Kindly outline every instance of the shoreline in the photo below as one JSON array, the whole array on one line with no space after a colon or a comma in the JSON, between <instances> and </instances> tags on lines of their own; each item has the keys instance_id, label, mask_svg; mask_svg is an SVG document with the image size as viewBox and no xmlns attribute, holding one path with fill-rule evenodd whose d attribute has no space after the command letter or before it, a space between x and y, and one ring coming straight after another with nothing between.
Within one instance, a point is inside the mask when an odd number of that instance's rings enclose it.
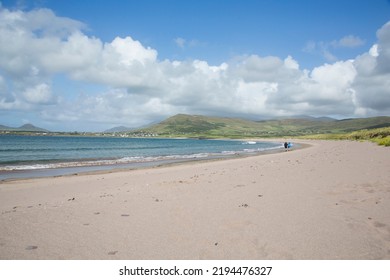
<instances>
[{"instance_id":1,"label":"shoreline","mask_svg":"<svg viewBox=\"0 0 390 280\"><path fill-rule=\"evenodd\" d=\"M131 260L170 259L224 259L313 260L317 259L390 260L390 149L367 142L343 141L306 141L300 141L312 146L293 151L222 160L194 162L160 167L91 174L10 181L0 184L0 259L127 259Z\"/></svg>"},{"instance_id":2,"label":"shoreline","mask_svg":"<svg viewBox=\"0 0 390 280\"><path fill-rule=\"evenodd\" d=\"M117 160L111 160L112 164L95 162L95 164L76 165L78 162L68 161L73 164L74 162L75 166L47 168L28 169L16 170L0 170L0 184L4 182L37 178L42 178L66 176L101 173L108 173L160 167L197 162L205 162L209 161L222 160L262 155L272 153L278 153L284 151L284 148L271 148L266 150L250 152L239 151L229 154L218 153L204 157L188 156L188 158L160 159L147 161L121 162ZM278 143L282 141L279 139L251 139L249 140L260 142L267 142ZM305 144L295 142L295 147L291 150L297 150L305 147ZM235 139L232 141L248 141L248 139ZM228 140L226 139L212 139L215 140ZM79 162L89 162L88 160Z\"/></svg>"}]
</instances>

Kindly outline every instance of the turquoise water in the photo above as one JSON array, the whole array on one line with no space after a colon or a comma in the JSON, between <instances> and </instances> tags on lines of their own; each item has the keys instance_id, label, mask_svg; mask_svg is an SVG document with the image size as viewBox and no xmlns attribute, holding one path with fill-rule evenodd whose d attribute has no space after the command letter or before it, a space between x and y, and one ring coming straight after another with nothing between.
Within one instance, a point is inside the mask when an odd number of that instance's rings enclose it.
<instances>
[{"instance_id":1,"label":"turquoise water","mask_svg":"<svg viewBox=\"0 0 390 280\"><path fill-rule=\"evenodd\" d=\"M248 154L282 147L282 143L234 141L226 140L169 139L137 138L79 137L41 136L24 136L0 135L0 180L2 174L14 171L23 171L98 166L119 166L128 164L137 165L144 165L148 163L171 162L206 158L230 156L236 154Z\"/></svg>"}]
</instances>

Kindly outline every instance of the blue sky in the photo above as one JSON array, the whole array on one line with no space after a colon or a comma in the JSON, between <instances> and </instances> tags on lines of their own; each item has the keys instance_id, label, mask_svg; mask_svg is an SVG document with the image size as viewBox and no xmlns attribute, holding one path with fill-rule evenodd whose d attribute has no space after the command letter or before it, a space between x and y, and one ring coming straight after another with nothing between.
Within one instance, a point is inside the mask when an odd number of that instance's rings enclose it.
<instances>
[{"instance_id":1,"label":"blue sky","mask_svg":"<svg viewBox=\"0 0 390 280\"><path fill-rule=\"evenodd\" d=\"M361 38L364 43L358 47L346 49L329 47L330 51L339 59L349 59L364 51L376 41L375 31L390 19L390 2L385 0L356 1L344 0L324 0L320 1L304 0L293 1L285 0L195 0L149 0L109 1L48 0L44 1L2 1L5 7L39 8L44 7L52 9L57 15L78 20L86 24L86 34L97 37L106 42L113 40L117 36L123 37L130 36L144 44L158 50L160 59L202 59L214 64L219 64L233 57L245 54L272 55L282 57L291 55L299 61L302 66L309 69L327 61L321 53L305 51L306 45L311 42L328 44L347 35L351 35ZM187 40L183 48L179 48L175 42L178 37Z\"/></svg>"},{"instance_id":2,"label":"blue sky","mask_svg":"<svg viewBox=\"0 0 390 280\"><path fill-rule=\"evenodd\" d=\"M371 65L365 55L372 52L376 65L385 60L387 31L380 39L377 32L383 28L390 19L390 2L385 0L357 1L338 0L326 1L216 0L212 1L190 0L77 1L73 0L8 1L2 0L2 18L19 13L31 27L23 25L24 34L31 33L26 37L9 38L18 42L29 42L35 49L20 48L19 54L0 48L0 90L4 91L0 97L0 124L19 125L26 121L52 129L65 130L99 130L116 125L136 126L155 121L176 113L199 113L213 115L236 116L257 119L266 117L308 114L338 117L355 117L390 114L389 106L380 106L388 101L387 83L378 84L378 77L372 75L367 79L365 69ZM47 62L48 57L55 57L47 42L56 42L58 48L69 51L71 39L75 42L84 42L80 56L73 51L66 54L67 63L60 58L57 64ZM4 34L19 24L8 17L2 28ZM367 97L374 87L380 92L377 105ZM76 62L91 55L84 69ZM18 71L8 62L22 60ZM35 59L19 59L28 54ZM366 80L376 82L368 88ZM108 65L107 58L119 67ZM201 97L202 101L193 102L195 97ZM119 106L127 102L129 108ZM54 20L56 24L51 27L49 22ZM231 104L219 104L228 100ZM75 108L86 112L74 112ZM379 55L374 52L379 49Z\"/></svg>"}]
</instances>

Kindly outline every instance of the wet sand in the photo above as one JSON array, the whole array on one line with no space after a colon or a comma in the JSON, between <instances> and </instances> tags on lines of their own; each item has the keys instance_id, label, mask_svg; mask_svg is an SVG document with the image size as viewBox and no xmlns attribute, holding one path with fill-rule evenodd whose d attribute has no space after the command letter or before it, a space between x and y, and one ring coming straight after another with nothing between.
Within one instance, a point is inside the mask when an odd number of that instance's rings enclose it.
<instances>
[{"instance_id":1,"label":"wet sand","mask_svg":"<svg viewBox=\"0 0 390 280\"><path fill-rule=\"evenodd\" d=\"M273 154L208 162L196 162L164 167L114 172L0 182L0 259L390 259L390 149L370 143L343 141L301 141L312 145L308 148Z\"/></svg>"}]
</instances>

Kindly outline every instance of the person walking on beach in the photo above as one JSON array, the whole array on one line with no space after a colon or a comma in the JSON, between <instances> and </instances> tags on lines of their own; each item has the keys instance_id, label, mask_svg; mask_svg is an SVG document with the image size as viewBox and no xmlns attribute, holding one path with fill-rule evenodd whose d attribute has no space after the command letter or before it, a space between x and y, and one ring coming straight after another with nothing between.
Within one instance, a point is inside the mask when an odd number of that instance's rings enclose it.
<instances>
[{"instance_id":1,"label":"person walking on beach","mask_svg":"<svg viewBox=\"0 0 390 280\"><path fill-rule=\"evenodd\" d=\"M288 143L286 141L284 144L285 151L287 151L288 147Z\"/></svg>"}]
</instances>

